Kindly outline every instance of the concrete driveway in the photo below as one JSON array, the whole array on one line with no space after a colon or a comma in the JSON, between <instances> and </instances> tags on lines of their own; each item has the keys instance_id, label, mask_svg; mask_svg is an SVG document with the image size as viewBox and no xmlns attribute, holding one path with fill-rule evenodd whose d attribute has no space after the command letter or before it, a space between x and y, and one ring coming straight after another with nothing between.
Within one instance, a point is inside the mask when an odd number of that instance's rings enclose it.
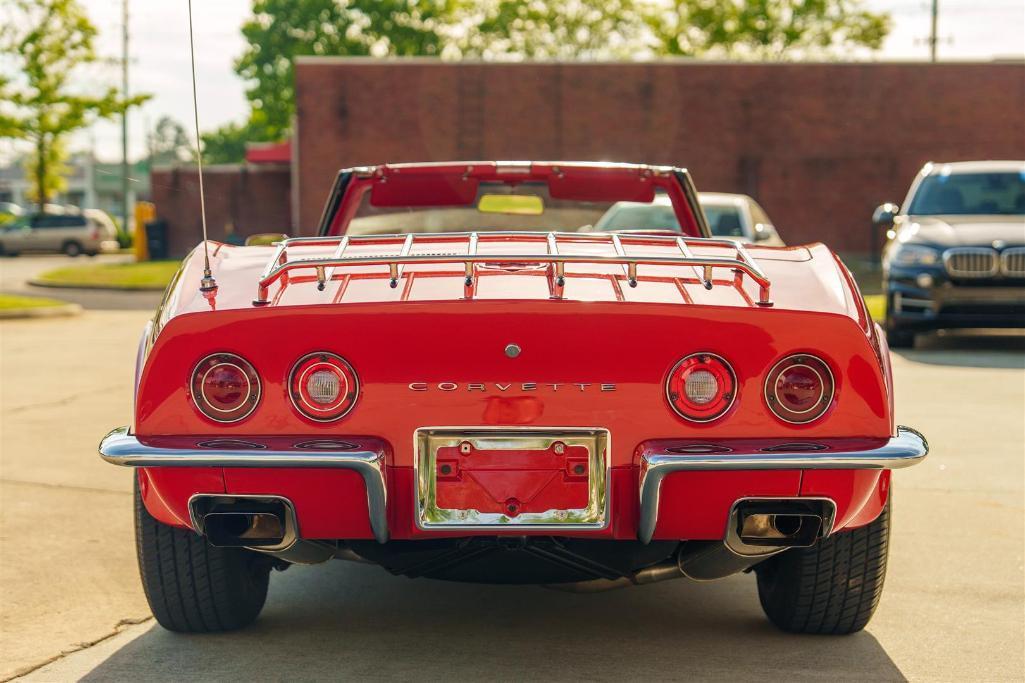
<instances>
[{"instance_id":1,"label":"concrete driveway","mask_svg":"<svg viewBox=\"0 0 1025 683\"><path fill-rule=\"evenodd\" d=\"M849 637L795 637L775 631L762 617L751 575L702 584L678 581L595 595L564 594L535 587L492 587L395 578L377 567L338 562L273 574L268 605L256 626L236 634L185 636L168 633L150 621L136 571L131 525L130 471L101 464L94 447L106 429L129 422L134 347L147 313L88 311L76 319L0 322L0 680L25 672L27 680L264 680L345 678L456 679L725 679L1022 680L1024 587L1025 337L972 335L934 338L923 348L894 356L898 421L924 430L934 450L925 464L895 474L894 527L887 586L878 612L866 631Z\"/></svg>"}]
</instances>

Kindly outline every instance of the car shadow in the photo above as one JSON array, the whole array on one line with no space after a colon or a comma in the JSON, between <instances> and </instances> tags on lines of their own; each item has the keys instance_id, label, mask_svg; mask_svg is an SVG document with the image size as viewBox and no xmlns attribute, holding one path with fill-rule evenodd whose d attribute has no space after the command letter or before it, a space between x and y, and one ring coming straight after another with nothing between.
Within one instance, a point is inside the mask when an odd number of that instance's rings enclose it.
<instances>
[{"instance_id":1,"label":"car shadow","mask_svg":"<svg viewBox=\"0 0 1025 683\"><path fill-rule=\"evenodd\" d=\"M1025 331L1005 331L972 330L968 331L943 331L936 333L919 335L914 349L891 349L891 352L909 361L929 364L951 366L1020 369L1025 368Z\"/></svg>"},{"instance_id":2,"label":"car shadow","mask_svg":"<svg viewBox=\"0 0 1025 683\"><path fill-rule=\"evenodd\" d=\"M261 618L251 628L231 634L179 635L154 626L95 667L83 680L205 680L254 678L259 680L365 678L438 680L443 679L675 679L679 678L753 680L790 678L904 680L903 675L870 632L845 637L797 636L776 631L762 616L752 575L742 575L704 585L681 580L596 594L574 594L532 586L489 586L393 577L378 567L338 561L316 567L296 566L273 576L269 600Z\"/></svg>"}]
</instances>

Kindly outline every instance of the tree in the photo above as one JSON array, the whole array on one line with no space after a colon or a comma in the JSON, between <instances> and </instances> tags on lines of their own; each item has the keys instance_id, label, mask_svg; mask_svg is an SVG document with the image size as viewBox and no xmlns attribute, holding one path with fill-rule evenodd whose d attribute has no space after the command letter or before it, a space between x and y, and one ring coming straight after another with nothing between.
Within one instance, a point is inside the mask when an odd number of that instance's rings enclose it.
<instances>
[{"instance_id":1,"label":"tree","mask_svg":"<svg viewBox=\"0 0 1025 683\"><path fill-rule=\"evenodd\" d=\"M128 99L123 99L113 87L99 94L87 94L84 89L73 89L74 75L81 67L98 61L93 46L96 30L77 0L17 0L8 6L10 17L0 34L0 56L17 66L21 76L0 81L0 137L20 138L32 142L33 148L28 166L32 172L33 194L41 209L61 183L60 175L65 158L63 141L67 135L89 125L98 118L109 118L145 101L149 97L141 95Z\"/></svg>"},{"instance_id":2,"label":"tree","mask_svg":"<svg viewBox=\"0 0 1025 683\"><path fill-rule=\"evenodd\" d=\"M195 156L187 133L183 125L168 116L162 116L157 122L149 136L150 157L153 164L173 164L192 160Z\"/></svg>"},{"instance_id":3,"label":"tree","mask_svg":"<svg viewBox=\"0 0 1025 683\"><path fill-rule=\"evenodd\" d=\"M891 22L889 14L866 11L861 0L666 0L668 2L649 5L646 20L655 41L655 51L660 54L692 56L710 55L731 58L778 59L790 57L829 56L837 51L860 47L878 50L890 29Z\"/></svg>"},{"instance_id":4,"label":"tree","mask_svg":"<svg viewBox=\"0 0 1025 683\"><path fill-rule=\"evenodd\" d=\"M245 159L246 142L278 141L287 135L287 130L268 126L265 112L261 109L253 108L250 113L249 119L243 123L228 123L213 131L201 134L204 161L212 164L241 162Z\"/></svg>"},{"instance_id":5,"label":"tree","mask_svg":"<svg viewBox=\"0 0 1025 683\"><path fill-rule=\"evenodd\" d=\"M294 59L303 55L332 56L436 55L440 53L442 39L438 32L451 9L445 0L253 0L253 16L242 26L242 32L249 45L235 64L236 73L251 84L246 93L254 112L260 111L260 116L246 127L268 140L280 139L290 129L294 106Z\"/></svg>"},{"instance_id":6,"label":"tree","mask_svg":"<svg viewBox=\"0 0 1025 683\"><path fill-rule=\"evenodd\" d=\"M486 59L517 58L542 59L608 59L623 58L651 52L644 43L642 14L636 0L569 0L562 2L507 0L490 0L485 2L466 2L462 10L463 37L453 41L460 55L480 57Z\"/></svg>"}]
</instances>

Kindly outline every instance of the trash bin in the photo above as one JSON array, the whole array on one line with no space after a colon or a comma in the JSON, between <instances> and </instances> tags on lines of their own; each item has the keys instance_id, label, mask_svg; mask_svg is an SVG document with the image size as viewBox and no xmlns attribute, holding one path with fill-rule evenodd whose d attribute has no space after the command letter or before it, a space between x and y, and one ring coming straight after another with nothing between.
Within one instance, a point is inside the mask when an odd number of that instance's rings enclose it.
<instances>
[{"instance_id":1,"label":"trash bin","mask_svg":"<svg viewBox=\"0 0 1025 683\"><path fill-rule=\"evenodd\" d=\"M146 223L146 239L149 258L155 260L162 260L168 258L168 223L164 220L157 220Z\"/></svg>"}]
</instances>

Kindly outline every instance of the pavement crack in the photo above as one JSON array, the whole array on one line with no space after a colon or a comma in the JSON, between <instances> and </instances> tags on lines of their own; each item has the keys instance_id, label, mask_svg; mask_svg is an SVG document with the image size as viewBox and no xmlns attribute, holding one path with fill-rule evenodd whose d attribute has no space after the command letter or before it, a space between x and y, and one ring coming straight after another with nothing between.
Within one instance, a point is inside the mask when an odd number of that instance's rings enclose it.
<instances>
[{"instance_id":1,"label":"pavement crack","mask_svg":"<svg viewBox=\"0 0 1025 683\"><path fill-rule=\"evenodd\" d=\"M122 383L91 389L67 395L55 400L35 403L31 403L6 409L3 413L10 414L15 414L43 408L52 408L65 406L81 398L100 393L109 394L116 392L124 388Z\"/></svg>"},{"instance_id":2,"label":"pavement crack","mask_svg":"<svg viewBox=\"0 0 1025 683\"><path fill-rule=\"evenodd\" d=\"M58 483L40 482L20 480L5 478L0 478L0 484L8 484L26 486L33 486L45 488L61 489L65 489L86 492L117 495L131 495L131 490L117 490Z\"/></svg>"},{"instance_id":3,"label":"pavement crack","mask_svg":"<svg viewBox=\"0 0 1025 683\"><path fill-rule=\"evenodd\" d=\"M116 623L111 631L93 640L79 643L43 661L21 668L6 678L0 679L0 683L6 683L28 675L52 663L60 660L70 655L93 647L121 633L128 627L141 624L153 620L152 615L138 618L122 618Z\"/></svg>"}]
</instances>

